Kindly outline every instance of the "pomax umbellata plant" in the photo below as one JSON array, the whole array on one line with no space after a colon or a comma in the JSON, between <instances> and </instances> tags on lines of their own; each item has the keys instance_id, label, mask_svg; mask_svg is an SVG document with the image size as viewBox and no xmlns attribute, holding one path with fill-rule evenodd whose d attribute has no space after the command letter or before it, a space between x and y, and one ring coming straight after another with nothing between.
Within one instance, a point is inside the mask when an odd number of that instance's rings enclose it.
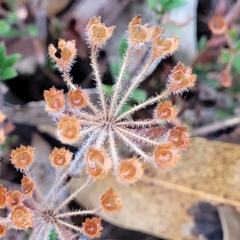
<instances>
[{"instance_id":1,"label":"pomax umbellata plant","mask_svg":"<svg viewBox=\"0 0 240 240\"><path fill-rule=\"evenodd\" d=\"M49 156L50 162L55 171L55 180L49 193L44 197L31 174L31 167L34 157L34 148L22 146L12 151L11 156L12 164L23 173L22 186L22 191L9 191L0 185L0 208L8 208L10 214L5 218L0 218L0 236L4 236L9 228L22 229L33 228L30 239L42 239L47 240L52 229L58 233L59 239L70 239L84 235L90 238L99 237L102 229L101 221L98 217L89 218L79 227L70 222L70 217L79 215L92 214L102 211L109 213L118 213L122 207L120 196L111 188L104 193L100 200L100 207L93 210L87 210L67 211L67 205L82 189L95 180L104 178L111 169L119 182L126 184L135 183L143 174L141 160L151 163L154 167L169 168L179 160L179 150L189 148L190 139L186 126L178 126L171 129L162 130L165 123L176 117L178 110L167 97L173 94L179 94L194 86L197 77L192 73L191 68L179 63L174 67L166 82L166 88L160 93L135 106L131 109L124 112L120 111L132 93L144 79L150 67L154 61L158 61L174 53L178 48L179 41L177 37L165 37L162 33L162 29L142 25L140 16L135 16L129 24L127 33L128 45L116 83L113 87L113 93L110 99L105 98L100 70L97 61L99 51L113 34L115 26L107 27L101 21L101 17L95 17L90 20L86 28L87 39L91 52L90 56L99 99L97 104L92 103L87 93L73 82L69 73L77 53L75 41L67 41L60 39L56 49L53 45L49 45L49 55L58 68L69 90L66 96L62 91L53 87L43 92L46 103L46 111L51 115L57 126L56 133L60 141L67 144L72 144L80 138L86 137L78 151L74 154L64 148L55 148ZM145 63L140 70L131 80L127 89L122 89L125 72L132 59L133 53L145 44L149 44L149 55ZM86 183L65 199L61 199L59 192L70 177L78 176L84 167L88 176ZM132 114L141 109L153 104L157 104L151 119L143 120L131 120ZM118 138L134 155L128 159L121 159L116 142ZM154 146L154 151L150 153L145 152L143 146ZM60 57L55 56L58 49L60 53Z\"/></svg>"}]
</instances>

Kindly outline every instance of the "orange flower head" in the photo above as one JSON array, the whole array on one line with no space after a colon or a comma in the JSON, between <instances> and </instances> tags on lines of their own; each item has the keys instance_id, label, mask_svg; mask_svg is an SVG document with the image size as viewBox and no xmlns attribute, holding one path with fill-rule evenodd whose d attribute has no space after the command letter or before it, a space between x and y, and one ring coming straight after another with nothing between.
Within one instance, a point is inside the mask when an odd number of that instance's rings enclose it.
<instances>
[{"instance_id":1,"label":"orange flower head","mask_svg":"<svg viewBox=\"0 0 240 240\"><path fill-rule=\"evenodd\" d=\"M5 236L8 230L8 226L6 225L0 224L0 238Z\"/></svg>"},{"instance_id":2,"label":"orange flower head","mask_svg":"<svg viewBox=\"0 0 240 240\"><path fill-rule=\"evenodd\" d=\"M212 33L217 35L221 35L225 33L227 31L228 27L226 22L224 18L220 16L216 16L214 17L208 22L208 26Z\"/></svg>"},{"instance_id":3,"label":"orange flower head","mask_svg":"<svg viewBox=\"0 0 240 240\"><path fill-rule=\"evenodd\" d=\"M129 34L130 43L133 45L141 44L150 40L152 37L155 30L155 28L149 28L148 29L147 24L143 25L141 25L141 18L139 14L138 16L134 17L129 24L128 30Z\"/></svg>"},{"instance_id":4,"label":"orange flower head","mask_svg":"<svg viewBox=\"0 0 240 240\"><path fill-rule=\"evenodd\" d=\"M9 209L13 209L14 208L18 205L22 203L23 197L20 191L9 191L7 194L7 199L6 204Z\"/></svg>"},{"instance_id":5,"label":"orange flower head","mask_svg":"<svg viewBox=\"0 0 240 240\"><path fill-rule=\"evenodd\" d=\"M1 185L0 186L0 209L5 207L7 199L7 189L5 188Z\"/></svg>"},{"instance_id":6,"label":"orange flower head","mask_svg":"<svg viewBox=\"0 0 240 240\"><path fill-rule=\"evenodd\" d=\"M135 183L143 174L143 170L142 165L136 157L132 157L134 158L129 158L131 159L121 161L117 169L117 176L120 182L125 183Z\"/></svg>"},{"instance_id":7,"label":"orange flower head","mask_svg":"<svg viewBox=\"0 0 240 240\"><path fill-rule=\"evenodd\" d=\"M101 149L97 149L90 147L87 151L85 156L86 166L87 173L93 178L97 179L101 179L105 177L112 166L112 163L107 152Z\"/></svg>"},{"instance_id":8,"label":"orange flower head","mask_svg":"<svg viewBox=\"0 0 240 240\"><path fill-rule=\"evenodd\" d=\"M6 115L1 112L3 111L0 111L0 123L4 121L6 119Z\"/></svg>"},{"instance_id":9,"label":"orange flower head","mask_svg":"<svg viewBox=\"0 0 240 240\"><path fill-rule=\"evenodd\" d=\"M28 147L22 146L18 148L15 148L17 149L11 151L11 161L13 165L17 168L22 169L29 167L33 162L34 150L34 148L29 146Z\"/></svg>"},{"instance_id":10,"label":"orange flower head","mask_svg":"<svg viewBox=\"0 0 240 240\"><path fill-rule=\"evenodd\" d=\"M172 92L180 92L186 89L186 88L190 88L194 86L196 81L196 75L192 74L192 71L190 67L185 66L181 63L179 62L173 69L173 70L170 76L169 85L169 90Z\"/></svg>"},{"instance_id":11,"label":"orange flower head","mask_svg":"<svg viewBox=\"0 0 240 240\"><path fill-rule=\"evenodd\" d=\"M5 136L4 129L2 128L0 128L0 144L3 144L6 138Z\"/></svg>"},{"instance_id":12,"label":"orange flower head","mask_svg":"<svg viewBox=\"0 0 240 240\"><path fill-rule=\"evenodd\" d=\"M76 141L77 141L80 136L80 132L81 128L80 124L78 123L78 119L74 116L66 116L62 117L57 126L57 132L60 140L64 143L72 143Z\"/></svg>"},{"instance_id":13,"label":"orange flower head","mask_svg":"<svg viewBox=\"0 0 240 240\"><path fill-rule=\"evenodd\" d=\"M85 222L82 223L83 229L83 233L88 237L91 239L100 237L101 233L102 228L103 229L101 225L101 219L94 217L92 218L86 218Z\"/></svg>"},{"instance_id":14,"label":"orange flower head","mask_svg":"<svg viewBox=\"0 0 240 240\"><path fill-rule=\"evenodd\" d=\"M223 71L221 71L220 76L220 82L223 87L228 88L232 86L232 78L229 72L225 70Z\"/></svg>"},{"instance_id":15,"label":"orange flower head","mask_svg":"<svg viewBox=\"0 0 240 240\"><path fill-rule=\"evenodd\" d=\"M64 148L59 148L61 149L55 148L54 149L50 155L49 158L51 162L52 166L57 167L65 167L70 165L70 162L72 158L73 154L73 153L69 151Z\"/></svg>"},{"instance_id":16,"label":"orange flower head","mask_svg":"<svg viewBox=\"0 0 240 240\"><path fill-rule=\"evenodd\" d=\"M161 120L171 121L172 120L175 118L178 112L178 109L174 106L173 106L171 101L167 101L163 102L160 102L157 107L156 112L156 117Z\"/></svg>"},{"instance_id":17,"label":"orange flower head","mask_svg":"<svg viewBox=\"0 0 240 240\"><path fill-rule=\"evenodd\" d=\"M63 69L67 70L74 60L77 54L76 44L75 40L70 41L66 41L62 39L59 39L58 45L58 49L60 49L61 53L60 52L61 57L59 58L56 57L56 54L57 50L51 43L48 50L49 54L52 59L60 68L62 71Z\"/></svg>"},{"instance_id":18,"label":"orange flower head","mask_svg":"<svg viewBox=\"0 0 240 240\"><path fill-rule=\"evenodd\" d=\"M15 228L19 229L20 230L26 229L30 227L32 227L33 223L33 215L32 213L27 207L23 206L16 206L13 210L11 216L11 220Z\"/></svg>"},{"instance_id":19,"label":"orange flower head","mask_svg":"<svg viewBox=\"0 0 240 240\"><path fill-rule=\"evenodd\" d=\"M34 189L34 183L31 179L27 177L23 177L21 181L22 187L22 194L26 196L32 196Z\"/></svg>"},{"instance_id":20,"label":"orange flower head","mask_svg":"<svg viewBox=\"0 0 240 240\"><path fill-rule=\"evenodd\" d=\"M175 37L175 36L167 38L164 37L160 34L162 33L162 29L161 28L157 28L155 32L154 39L154 45L153 50L155 58L164 57L162 56L171 54L177 50L179 45L179 38Z\"/></svg>"},{"instance_id":21,"label":"orange flower head","mask_svg":"<svg viewBox=\"0 0 240 240\"><path fill-rule=\"evenodd\" d=\"M168 141L173 143L177 148L185 149L189 149L190 147L190 137L188 131L187 133L187 128L184 126L179 126L170 130L169 134Z\"/></svg>"},{"instance_id":22,"label":"orange flower head","mask_svg":"<svg viewBox=\"0 0 240 240\"><path fill-rule=\"evenodd\" d=\"M179 156L177 152L177 149L173 143L164 143L166 144L158 145L156 148L154 152L154 160L158 167L163 168L168 168L172 166L179 160Z\"/></svg>"},{"instance_id":23,"label":"orange flower head","mask_svg":"<svg viewBox=\"0 0 240 240\"><path fill-rule=\"evenodd\" d=\"M113 32L116 26L106 27L104 23L101 23L101 17L93 17L88 23L86 28L90 43L94 46L99 47L100 47L111 37Z\"/></svg>"},{"instance_id":24,"label":"orange flower head","mask_svg":"<svg viewBox=\"0 0 240 240\"><path fill-rule=\"evenodd\" d=\"M119 213L122 208L122 202L119 195L111 188L108 190L102 195L101 200L101 206L103 211L109 213Z\"/></svg>"},{"instance_id":25,"label":"orange flower head","mask_svg":"<svg viewBox=\"0 0 240 240\"><path fill-rule=\"evenodd\" d=\"M44 98L47 104L46 107L46 111L49 112L57 113L62 110L65 104L65 100L63 90L57 90L53 87L48 90L45 90L43 96L44 94Z\"/></svg>"},{"instance_id":26,"label":"orange flower head","mask_svg":"<svg viewBox=\"0 0 240 240\"><path fill-rule=\"evenodd\" d=\"M75 89L77 90L70 90L68 93L68 100L70 104L73 108L79 108L87 106L88 102L88 95L83 91L79 88Z\"/></svg>"}]
</instances>

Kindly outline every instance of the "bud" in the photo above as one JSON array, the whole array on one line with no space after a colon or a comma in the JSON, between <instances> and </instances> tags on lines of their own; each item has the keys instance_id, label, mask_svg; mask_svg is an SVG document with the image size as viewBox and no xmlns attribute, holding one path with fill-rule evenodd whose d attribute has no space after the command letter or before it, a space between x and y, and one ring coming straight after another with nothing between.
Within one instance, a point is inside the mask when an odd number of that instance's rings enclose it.
<instances>
[{"instance_id":1,"label":"bud","mask_svg":"<svg viewBox=\"0 0 240 240\"><path fill-rule=\"evenodd\" d=\"M179 160L179 156L176 148L173 143L164 143L166 144L158 145L156 148L154 152L154 160L158 167L163 168L168 168L172 166Z\"/></svg>"},{"instance_id":2,"label":"bud","mask_svg":"<svg viewBox=\"0 0 240 240\"><path fill-rule=\"evenodd\" d=\"M57 167L65 167L70 165L70 162L72 158L73 154L73 153L69 151L64 148L59 148L61 149L55 148L54 149L50 155L49 158L51 162L52 166Z\"/></svg>"},{"instance_id":3,"label":"bud","mask_svg":"<svg viewBox=\"0 0 240 240\"><path fill-rule=\"evenodd\" d=\"M170 130L169 134L168 141L173 143L177 148L185 149L189 149L190 147L190 137L188 131L187 133L187 128L184 126L179 126Z\"/></svg>"},{"instance_id":4,"label":"bud","mask_svg":"<svg viewBox=\"0 0 240 240\"><path fill-rule=\"evenodd\" d=\"M51 112L56 112L56 113L63 109L63 108L65 104L65 100L63 90L57 90L53 87L48 90L45 90L43 96L44 94L44 98L47 104L46 107L46 111Z\"/></svg>"},{"instance_id":5,"label":"bud","mask_svg":"<svg viewBox=\"0 0 240 240\"><path fill-rule=\"evenodd\" d=\"M83 233L88 237L91 239L100 237L101 233L102 228L103 229L101 225L101 219L94 217L92 218L86 218L85 222L82 223L83 229Z\"/></svg>"},{"instance_id":6,"label":"bud","mask_svg":"<svg viewBox=\"0 0 240 240\"><path fill-rule=\"evenodd\" d=\"M141 44L150 40L152 37L155 30L155 28L150 28L146 27L148 26L147 24L143 25L139 24L141 23L141 19L139 14L138 16L134 17L129 24L128 30L129 34L129 37L131 45L134 45Z\"/></svg>"},{"instance_id":7,"label":"bud","mask_svg":"<svg viewBox=\"0 0 240 240\"><path fill-rule=\"evenodd\" d=\"M88 95L83 91L79 88L75 89L77 90L69 90L68 95L68 100L70 104L73 108L78 108L87 106L88 100Z\"/></svg>"},{"instance_id":8,"label":"bud","mask_svg":"<svg viewBox=\"0 0 240 240\"><path fill-rule=\"evenodd\" d=\"M78 139L80 135L80 131L81 127L79 123L78 124L78 119L74 116L65 116L61 118L57 126L57 131L60 141L64 143L72 143L78 140Z\"/></svg>"},{"instance_id":9,"label":"bud","mask_svg":"<svg viewBox=\"0 0 240 240\"><path fill-rule=\"evenodd\" d=\"M101 17L93 17L88 23L86 28L87 32L91 45L98 47L99 47L107 41L111 36L115 28L115 26L112 26L107 28L104 23L101 23Z\"/></svg>"},{"instance_id":10,"label":"bud","mask_svg":"<svg viewBox=\"0 0 240 240\"><path fill-rule=\"evenodd\" d=\"M142 165L136 157L132 157L134 158L129 158L131 159L121 161L117 169L117 177L120 182L125 183L135 183L143 174L143 170Z\"/></svg>"},{"instance_id":11,"label":"bud","mask_svg":"<svg viewBox=\"0 0 240 240\"><path fill-rule=\"evenodd\" d=\"M196 75L192 74L192 71L190 67L186 66L179 62L175 67L174 67L169 79L169 91L174 92L183 91L187 88L193 87L195 84L196 79Z\"/></svg>"},{"instance_id":12,"label":"bud","mask_svg":"<svg viewBox=\"0 0 240 240\"><path fill-rule=\"evenodd\" d=\"M27 146L29 147L21 146L20 148L16 148L16 150L12 150L11 153L11 161L13 165L17 168L23 169L28 167L33 163L34 149L33 147Z\"/></svg>"},{"instance_id":13,"label":"bud","mask_svg":"<svg viewBox=\"0 0 240 240\"><path fill-rule=\"evenodd\" d=\"M171 121L172 120L175 118L178 112L178 109L174 106L173 106L171 101L167 101L159 103L156 109L156 117L161 120Z\"/></svg>"},{"instance_id":14,"label":"bud","mask_svg":"<svg viewBox=\"0 0 240 240\"><path fill-rule=\"evenodd\" d=\"M32 216L33 218L33 215L27 207L23 206L16 206L13 210L11 216L11 220L15 228L19 229L20 230L26 229L30 227L32 227L33 223Z\"/></svg>"},{"instance_id":15,"label":"bud","mask_svg":"<svg viewBox=\"0 0 240 240\"><path fill-rule=\"evenodd\" d=\"M1 184L0 187L0 209L5 207L7 198L7 189L2 186Z\"/></svg>"},{"instance_id":16,"label":"bud","mask_svg":"<svg viewBox=\"0 0 240 240\"><path fill-rule=\"evenodd\" d=\"M8 230L8 226L6 225L0 224L0 238L5 236Z\"/></svg>"},{"instance_id":17,"label":"bud","mask_svg":"<svg viewBox=\"0 0 240 240\"><path fill-rule=\"evenodd\" d=\"M6 204L9 209L13 209L14 208L18 205L20 205L22 203L23 197L20 191L9 191L7 194L7 199Z\"/></svg>"},{"instance_id":18,"label":"bud","mask_svg":"<svg viewBox=\"0 0 240 240\"><path fill-rule=\"evenodd\" d=\"M224 34L227 31L228 27L226 22L224 18L220 16L216 16L214 17L208 22L208 26L212 33L218 35Z\"/></svg>"},{"instance_id":19,"label":"bud","mask_svg":"<svg viewBox=\"0 0 240 240\"><path fill-rule=\"evenodd\" d=\"M21 181L22 187L22 194L26 196L32 196L33 194L34 189L34 185L33 181L29 178L27 177L23 177Z\"/></svg>"},{"instance_id":20,"label":"bud","mask_svg":"<svg viewBox=\"0 0 240 240\"><path fill-rule=\"evenodd\" d=\"M122 202L119 195L111 188L108 190L102 195L101 200L101 206L103 211L109 213L119 213L122 208Z\"/></svg>"}]
</instances>

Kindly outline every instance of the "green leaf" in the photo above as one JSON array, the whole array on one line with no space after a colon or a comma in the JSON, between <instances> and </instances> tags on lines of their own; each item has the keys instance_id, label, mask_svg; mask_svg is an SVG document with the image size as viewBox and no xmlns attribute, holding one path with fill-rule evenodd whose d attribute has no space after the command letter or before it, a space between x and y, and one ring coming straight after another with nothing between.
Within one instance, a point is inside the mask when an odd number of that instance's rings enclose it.
<instances>
[{"instance_id":1,"label":"green leaf","mask_svg":"<svg viewBox=\"0 0 240 240\"><path fill-rule=\"evenodd\" d=\"M9 13L6 19L6 20L9 24L13 24L17 22L18 20L17 14L14 12L10 12L12 13Z\"/></svg>"},{"instance_id":2,"label":"green leaf","mask_svg":"<svg viewBox=\"0 0 240 240\"><path fill-rule=\"evenodd\" d=\"M103 90L105 94L110 95L111 95L113 91L112 90L112 86L108 85L103 85Z\"/></svg>"},{"instance_id":3,"label":"green leaf","mask_svg":"<svg viewBox=\"0 0 240 240\"><path fill-rule=\"evenodd\" d=\"M154 10L156 7L156 0L147 0L148 6L152 9Z\"/></svg>"},{"instance_id":4,"label":"green leaf","mask_svg":"<svg viewBox=\"0 0 240 240\"><path fill-rule=\"evenodd\" d=\"M220 55L220 60L222 64L225 64L229 62L231 54L230 51L226 50L223 50Z\"/></svg>"},{"instance_id":5,"label":"green leaf","mask_svg":"<svg viewBox=\"0 0 240 240\"><path fill-rule=\"evenodd\" d=\"M119 64L111 62L110 65L110 70L113 77L117 76L119 72Z\"/></svg>"},{"instance_id":6,"label":"green leaf","mask_svg":"<svg viewBox=\"0 0 240 240\"><path fill-rule=\"evenodd\" d=\"M235 44L235 49L240 50L240 40L238 40Z\"/></svg>"},{"instance_id":7,"label":"green leaf","mask_svg":"<svg viewBox=\"0 0 240 240\"><path fill-rule=\"evenodd\" d=\"M128 42L126 38L122 39L122 40L119 47L119 54L121 58L123 57L126 51L128 46Z\"/></svg>"},{"instance_id":8,"label":"green leaf","mask_svg":"<svg viewBox=\"0 0 240 240\"><path fill-rule=\"evenodd\" d=\"M58 239L58 235L55 230L52 230L49 237L49 240L57 240Z\"/></svg>"},{"instance_id":9,"label":"green leaf","mask_svg":"<svg viewBox=\"0 0 240 240\"><path fill-rule=\"evenodd\" d=\"M159 0L159 1L162 6L162 11L167 12L165 11L170 11L170 10L179 8L185 5L186 4L186 0L166 0L168 1L164 0Z\"/></svg>"},{"instance_id":10,"label":"green leaf","mask_svg":"<svg viewBox=\"0 0 240 240\"><path fill-rule=\"evenodd\" d=\"M32 37L36 37L38 33L38 29L37 28L34 24L30 24L27 26L27 30L30 36Z\"/></svg>"},{"instance_id":11,"label":"green leaf","mask_svg":"<svg viewBox=\"0 0 240 240\"><path fill-rule=\"evenodd\" d=\"M17 76L17 74L16 70L10 67L3 69L0 74L0 80L7 80L13 78Z\"/></svg>"},{"instance_id":12,"label":"green leaf","mask_svg":"<svg viewBox=\"0 0 240 240\"><path fill-rule=\"evenodd\" d=\"M125 104L122 108L120 112L123 113L129 110L133 107L131 104Z\"/></svg>"},{"instance_id":13,"label":"green leaf","mask_svg":"<svg viewBox=\"0 0 240 240\"><path fill-rule=\"evenodd\" d=\"M200 52L204 50L206 48L207 42L207 38L204 34L200 39L198 43L198 47Z\"/></svg>"},{"instance_id":14,"label":"green leaf","mask_svg":"<svg viewBox=\"0 0 240 240\"><path fill-rule=\"evenodd\" d=\"M233 61L233 67L239 74L240 72L240 55L238 54L236 54Z\"/></svg>"},{"instance_id":15,"label":"green leaf","mask_svg":"<svg viewBox=\"0 0 240 240\"><path fill-rule=\"evenodd\" d=\"M136 89L133 93L131 97L132 100L133 98L133 100L138 102L142 102L146 100L147 95L145 91L140 89Z\"/></svg>"},{"instance_id":16,"label":"green leaf","mask_svg":"<svg viewBox=\"0 0 240 240\"><path fill-rule=\"evenodd\" d=\"M237 28L231 28L228 32L230 36L233 40L236 40L238 37L238 32Z\"/></svg>"},{"instance_id":17,"label":"green leaf","mask_svg":"<svg viewBox=\"0 0 240 240\"><path fill-rule=\"evenodd\" d=\"M4 37L5 34L10 30L10 26L9 23L3 20L0 20L0 36Z\"/></svg>"},{"instance_id":18,"label":"green leaf","mask_svg":"<svg viewBox=\"0 0 240 240\"><path fill-rule=\"evenodd\" d=\"M1 68L4 62L6 55L6 48L4 44L0 44L0 68Z\"/></svg>"},{"instance_id":19,"label":"green leaf","mask_svg":"<svg viewBox=\"0 0 240 240\"><path fill-rule=\"evenodd\" d=\"M2 68L5 68L14 66L14 64L16 64L19 60L21 57L21 55L19 54L12 54L8 56L6 56L6 57L3 64Z\"/></svg>"}]
</instances>

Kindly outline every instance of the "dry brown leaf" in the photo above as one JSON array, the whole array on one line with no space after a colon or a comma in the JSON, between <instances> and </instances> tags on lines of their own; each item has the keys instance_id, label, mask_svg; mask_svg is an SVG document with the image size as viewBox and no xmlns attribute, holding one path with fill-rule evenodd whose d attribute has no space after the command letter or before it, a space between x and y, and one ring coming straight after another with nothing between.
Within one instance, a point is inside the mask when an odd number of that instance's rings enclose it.
<instances>
[{"instance_id":1,"label":"dry brown leaf","mask_svg":"<svg viewBox=\"0 0 240 240\"><path fill-rule=\"evenodd\" d=\"M240 176L239 172L240 166L240 147L237 145L207 140L202 138L195 138L192 142L192 146L191 150L183 153L181 161L173 168L165 170L154 169L146 165L145 174L146 176L134 186L125 186L116 182L114 177L110 176L101 181L97 181L82 191L76 200L83 205L88 208L96 207L101 194L110 187L120 194L123 200L123 210L118 214L114 215L100 214L103 219L118 226L143 232L153 235L170 239L192 239L191 232L194 225L194 220L188 214L189 209L195 204L200 201L208 201L214 204L222 203L231 205L238 208L240 207ZM70 187L71 191L81 184L78 180L72 180Z\"/></svg>"}]
</instances>

